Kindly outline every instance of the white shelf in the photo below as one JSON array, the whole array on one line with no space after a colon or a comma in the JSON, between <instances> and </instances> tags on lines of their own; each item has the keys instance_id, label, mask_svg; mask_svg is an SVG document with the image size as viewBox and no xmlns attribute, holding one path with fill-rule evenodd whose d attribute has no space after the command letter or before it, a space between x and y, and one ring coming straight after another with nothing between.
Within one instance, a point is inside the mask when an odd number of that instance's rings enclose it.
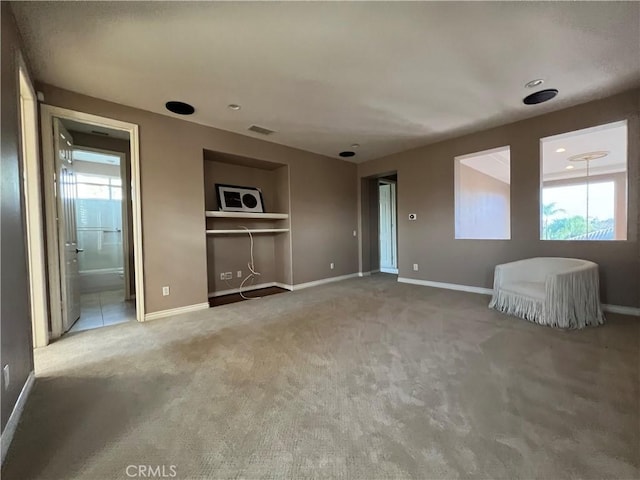
<instances>
[{"instance_id":1,"label":"white shelf","mask_svg":"<svg viewBox=\"0 0 640 480\"><path fill-rule=\"evenodd\" d=\"M205 211L206 217L217 218L226 218L263 219L267 220L288 219L289 215L285 213L263 213L241 212L212 211Z\"/></svg>"},{"instance_id":2,"label":"white shelf","mask_svg":"<svg viewBox=\"0 0 640 480\"><path fill-rule=\"evenodd\" d=\"M206 230L207 235L208 234L218 235L223 234L246 234L247 232L256 233L278 233L289 232L289 228L285 229L251 229L247 230L243 229L220 229Z\"/></svg>"}]
</instances>

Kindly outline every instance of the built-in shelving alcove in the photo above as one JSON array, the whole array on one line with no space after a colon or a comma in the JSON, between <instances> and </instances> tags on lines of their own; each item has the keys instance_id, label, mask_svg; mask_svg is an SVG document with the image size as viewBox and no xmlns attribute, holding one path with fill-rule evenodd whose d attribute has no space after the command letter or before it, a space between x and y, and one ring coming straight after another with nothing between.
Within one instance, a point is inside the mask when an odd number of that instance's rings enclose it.
<instances>
[{"instance_id":1,"label":"built-in shelving alcove","mask_svg":"<svg viewBox=\"0 0 640 480\"><path fill-rule=\"evenodd\" d=\"M250 273L247 265L250 260L250 231L253 238L254 266L260 274L253 281L253 285L286 287L292 285L289 165L219 152L204 150L203 156L204 170L204 227L207 243L208 288L210 297L232 293L238 289L243 279ZM220 211L215 188L215 184L221 184L260 188L264 203L264 213L230 212ZM231 279L223 279L220 275L229 272L233 275Z\"/></svg>"}]
</instances>

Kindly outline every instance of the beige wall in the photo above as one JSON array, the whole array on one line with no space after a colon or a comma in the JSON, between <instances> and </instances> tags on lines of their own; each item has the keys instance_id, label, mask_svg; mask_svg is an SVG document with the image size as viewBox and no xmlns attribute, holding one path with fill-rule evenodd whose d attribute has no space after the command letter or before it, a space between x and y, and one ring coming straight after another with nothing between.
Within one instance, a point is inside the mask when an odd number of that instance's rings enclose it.
<instances>
[{"instance_id":1,"label":"beige wall","mask_svg":"<svg viewBox=\"0 0 640 480\"><path fill-rule=\"evenodd\" d=\"M638 239L639 200L640 108L640 90L634 90L626 93L515 123L441 142L358 165L358 178L367 177L394 170L398 171L399 253L399 273L402 277L491 288L495 264L534 256L560 256L585 258L600 264L602 298L605 303L640 307L640 249ZM624 119L628 119L629 143L629 241L615 242L567 242L539 240L539 191L540 185L539 138ZM510 144L511 155L511 240L454 240L454 157ZM406 217L409 212L417 212L418 220L410 223ZM366 215L367 200L361 198L361 215ZM412 271L412 263L419 263L419 272Z\"/></svg>"},{"instance_id":2,"label":"beige wall","mask_svg":"<svg viewBox=\"0 0 640 480\"><path fill-rule=\"evenodd\" d=\"M456 221L459 227L456 233L459 238L510 238L510 185L463 164L458 164L456 168L458 169L457 215Z\"/></svg>"},{"instance_id":3,"label":"beige wall","mask_svg":"<svg viewBox=\"0 0 640 480\"><path fill-rule=\"evenodd\" d=\"M1 2L1 116L0 120L1 160L1 242L0 255L1 269L0 292L1 366L10 365L10 383L6 391L3 379L1 388L1 426L3 432L20 393L33 366L29 285L27 271L27 257L25 245L26 229L24 217L22 170L20 146L17 55L21 48L21 43L12 13L7 2Z\"/></svg>"},{"instance_id":4,"label":"beige wall","mask_svg":"<svg viewBox=\"0 0 640 480\"><path fill-rule=\"evenodd\" d=\"M293 283L300 283L357 272L357 239L351 233L357 227L356 188L356 166L351 163L314 154L241 135L89 97L41 83L37 88L45 94L44 103L139 124L140 130L141 182L146 310L151 312L207 302L208 284L204 207L203 149L227 153L289 165L290 178L293 263ZM171 295L163 298L161 289L163 285L171 285ZM328 268L331 262L335 262L335 270Z\"/></svg>"}]
</instances>

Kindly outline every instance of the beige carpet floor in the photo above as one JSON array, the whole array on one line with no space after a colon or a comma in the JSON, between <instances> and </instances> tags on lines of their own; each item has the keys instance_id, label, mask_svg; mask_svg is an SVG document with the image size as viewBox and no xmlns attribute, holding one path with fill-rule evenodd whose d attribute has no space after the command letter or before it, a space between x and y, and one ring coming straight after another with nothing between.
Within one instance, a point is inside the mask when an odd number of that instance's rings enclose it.
<instances>
[{"instance_id":1,"label":"beige carpet floor","mask_svg":"<svg viewBox=\"0 0 640 480\"><path fill-rule=\"evenodd\" d=\"M2 479L125 479L140 472L138 465L164 468L165 478L192 479L291 479L314 478L357 479L542 478L638 478L640 460L639 319L610 314L606 326L578 331L558 331L487 310L488 297L396 283L394 277L377 275L220 307L143 324L129 323L71 334L36 353L37 380L2 471Z\"/></svg>"}]
</instances>

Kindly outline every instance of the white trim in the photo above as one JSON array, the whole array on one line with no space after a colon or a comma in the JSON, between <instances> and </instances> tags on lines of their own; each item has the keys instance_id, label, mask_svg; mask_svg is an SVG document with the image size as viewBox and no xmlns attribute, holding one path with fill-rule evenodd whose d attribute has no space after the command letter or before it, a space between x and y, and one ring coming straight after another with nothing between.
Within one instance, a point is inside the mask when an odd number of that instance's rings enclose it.
<instances>
[{"instance_id":1,"label":"white trim","mask_svg":"<svg viewBox=\"0 0 640 480\"><path fill-rule=\"evenodd\" d=\"M274 286L285 289L291 291L293 291L293 287L292 285L278 282L273 282Z\"/></svg>"},{"instance_id":2,"label":"white trim","mask_svg":"<svg viewBox=\"0 0 640 480\"><path fill-rule=\"evenodd\" d=\"M287 228L279 229L272 229L219 229L205 230L206 234L220 235L221 234L244 234L248 232L253 233L283 233L291 231Z\"/></svg>"},{"instance_id":3,"label":"white trim","mask_svg":"<svg viewBox=\"0 0 640 480\"><path fill-rule=\"evenodd\" d=\"M291 285L278 282L267 282L265 283L248 286L243 287L243 292L251 291L260 289L265 288L273 287L277 287L291 291L293 290L293 286ZM223 290L209 293L208 296L210 298L239 293L239 288L233 288L231 289Z\"/></svg>"},{"instance_id":4,"label":"white trim","mask_svg":"<svg viewBox=\"0 0 640 480\"><path fill-rule=\"evenodd\" d=\"M358 276L361 277L366 277L371 276L371 271L366 271L368 272L358 272Z\"/></svg>"},{"instance_id":5,"label":"white trim","mask_svg":"<svg viewBox=\"0 0 640 480\"><path fill-rule=\"evenodd\" d=\"M303 289L317 286L329 283L331 283L348 279L353 278L359 277L359 273L354 273L335 277L331 277L309 282L304 283L300 284L295 284L292 286L292 290L295 291Z\"/></svg>"},{"instance_id":6,"label":"white trim","mask_svg":"<svg viewBox=\"0 0 640 480\"><path fill-rule=\"evenodd\" d=\"M35 381L35 376L33 371L31 371L25 382L21 391L17 399L11 414L2 432L0 440L1 448L1 463L4 463L5 458L14 435L28 398Z\"/></svg>"},{"instance_id":7,"label":"white trim","mask_svg":"<svg viewBox=\"0 0 640 480\"><path fill-rule=\"evenodd\" d=\"M601 305L603 311L611 313L621 314L625 315L636 316L640 317L640 308L626 306L606 304Z\"/></svg>"},{"instance_id":8,"label":"white trim","mask_svg":"<svg viewBox=\"0 0 640 480\"><path fill-rule=\"evenodd\" d=\"M18 94L18 104L20 115L20 156L23 172L25 215L26 238L28 265L33 348L45 347L49 342L46 267L44 222L42 208L41 173L39 153L38 122L37 103L35 91L22 55L18 52L17 58Z\"/></svg>"},{"instance_id":9,"label":"white trim","mask_svg":"<svg viewBox=\"0 0 640 480\"><path fill-rule=\"evenodd\" d=\"M266 213L244 212L211 211L205 211L205 216L211 218L233 218L256 219L288 219L290 214L282 213Z\"/></svg>"},{"instance_id":10,"label":"white trim","mask_svg":"<svg viewBox=\"0 0 640 480\"><path fill-rule=\"evenodd\" d=\"M277 282L267 282L265 283L242 287L242 291L245 292L252 291L272 287L278 287L292 291L292 287L293 286ZM214 292L209 292L208 297L210 298L222 296L239 293L241 289L237 288L231 288L233 289L222 290Z\"/></svg>"},{"instance_id":11,"label":"white trim","mask_svg":"<svg viewBox=\"0 0 640 480\"><path fill-rule=\"evenodd\" d=\"M153 312L149 313L145 315L144 320L145 321L153 320L182 314L196 311L208 309L210 307L208 302L207 302L176 308Z\"/></svg>"},{"instance_id":12,"label":"white trim","mask_svg":"<svg viewBox=\"0 0 640 480\"><path fill-rule=\"evenodd\" d=\"M136 318L140 322L145 320L143 247L141 212L140 158L139 153L139 127L135 124L49 105L41 104L41 127L42 149L44 170L45 210L48 255L51 324L52 328L51 338L59 338L62 334L62 317L58 238L56 219L56 210L54 186L55 162L52 137L53 127L53 118L69 119L97 126L129 132L130 151L132 219L134 262L136 298Z\"/></svg>"},{"instance_id":13,"label":"white trim","mask_svg":"<svg viewBox=\"0 0 640 480\"><path fill-rule=\"evenodd\" d=\"M394 274L398 274L398 270L397 268L393 268L381 267L379 270L379 272L386 273Z\"/></svg>"},{"instance_id":14,"label":"white trim","mask_svg":"<svg viewBox=\"0 0 640 480\"><path fill-rule=\"evenodd\" d=\"M448 283L414 279L403 277L398 277L397 281L401 283L405 283L424 286L446 289L486 295L492 295L493 291L492 289L480 287L463 285Z\"/></svg>"},{"instance_id":15,"label":"white trim","mask_svg":"<svg viewBox=\"0 0 640 480\"><path fill-rule=\"evenodd\" d=\"M413 279L402 277L398 277L398 282L403 283L425 286L446 289L486 295L493 295L493 289L471 286L432 281ZM640 308L627 306L606 304L602 304L602 310L606 312L640 317Z\"/></svg>"},{"instance_id":16,"label":"white trim","mask_svg":"<svg viewBox=\"0 0 640 480\"><path fill-rule=\"evenodd\" d=\"M276 282L265 282L267 283L256 284L242 287L242 291L244 292L256 290L276 286ZM228 295L235 294L240 292L240 288L232 288L230 289L222 290L208 293L208 297L210 298Z\"/></svg>"}]
</instances>

